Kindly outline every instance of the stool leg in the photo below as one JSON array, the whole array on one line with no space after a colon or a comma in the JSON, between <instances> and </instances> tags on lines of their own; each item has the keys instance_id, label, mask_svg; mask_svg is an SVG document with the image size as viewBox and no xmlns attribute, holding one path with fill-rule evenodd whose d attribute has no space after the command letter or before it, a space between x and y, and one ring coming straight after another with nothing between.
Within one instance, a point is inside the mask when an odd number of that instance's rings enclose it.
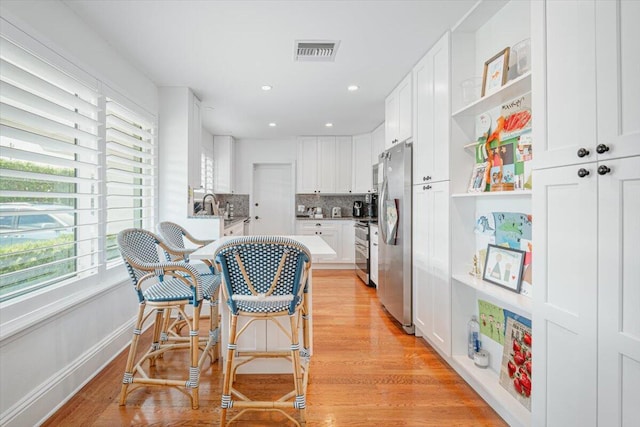
<instances>
[{"instance_id":1,"label":"stool leg","mask_svg":"<svg viewBox=\"0 0 640 427\"><path fill-rule=\"evenodd\" d=\"M190 337L190 351L191 361L189 371L189 379L186 384L186 387L191 389L192 399L192 409L198 409L199 405L199 379L200 375L199 360L199 321L202 305L202 301L198 305L193 307L193 315L191 320Z\"/></svg>"},{"instance_id":2,"label":"stool leg","mask_svg":"<svg viewBox=\"0 0 640 427\"><path fill-rule=\"evenodd\" d=\"M299 325L300 321L299 316L299 311L289 316L290 320L291 338L291 351L294 380L296 394L294 404L294 408L298 409L300 414L301 424L306 423L306 397L304 387L303 374L301 364L299 342Z\"/></svg>"},{"instance_id":3,"label":"stool leg","mask_svg":"<svg viewBox=\"0 0 640 427\"><path fill-rule=\"evenodd\" d=\"M144 313L146 306L144 303L140 303L139 306L137 319L134 328L132 341L131 342L121 389L119 405L121 406L125 405L128 387L133 381L133 368L139 339L144 318Z\"/></svg>"},{"instance_id":4,"label":"stool leg","mask_svg":"<svg viewBox=\"0 0 640 427\"><path fill-rule=\"evenodd\" d=\"M151 347L152 351L156 351L160 348L161 334L164 329L163 328L165 316L165 312L171 313L171 309L164 310L160 308L161 309L156 309L156 313L154 327L152 342ZM152 367L156 365L156 360L159 356L158 355L149 358L149 366Z\"/></svg>"},{"instance_id":5,"label":"stool leg","mask_svg":"<svg viewBox=\"0 0 640 427\"><path fill-rule=\"evenodd\" d=\"M237 336L236 336L238 316L230 313L230 320L229 335L227 351L227 356L225 362L225 367L223 373L224 377L223 382L223 388L221 406L221 410L220 427L226 427L226 410L232 406L231 387L233 379L233 361L237 345L236 344Z\"/></svg>"}]
</instances>

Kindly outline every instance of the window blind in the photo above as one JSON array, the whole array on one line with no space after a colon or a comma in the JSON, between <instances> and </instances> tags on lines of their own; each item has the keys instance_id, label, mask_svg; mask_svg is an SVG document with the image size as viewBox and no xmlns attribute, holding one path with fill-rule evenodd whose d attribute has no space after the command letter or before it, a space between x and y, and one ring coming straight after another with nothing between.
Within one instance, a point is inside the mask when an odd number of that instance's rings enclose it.
<instances>
[{"instance_id":1,"label":"window blind","mask_svg":"<svg viewBox=\"0 0 640 427\"><path fill-rule=\"evenodd\" d=\"M106 105L106 253L107 261L119 259L116 237L119 231L132 227L152 229L156 223L155 211L157 180L157 147L154 132L154 123L142 114L135 112L107 96Z\"/></svg>"},{"instance_id":2,"label":"window blind","mask_svg":"<svg viewBox=\"0 0 640 427\"><path fill-rule=\"evenodd\" d=\"M97 274L101 259L98 237L99 226L100 178L99 93L97 86L77 79L45 60L18 46L5 37L0 37L0 301L67 279L77 279Z\"/></svg>"}]
</instances>

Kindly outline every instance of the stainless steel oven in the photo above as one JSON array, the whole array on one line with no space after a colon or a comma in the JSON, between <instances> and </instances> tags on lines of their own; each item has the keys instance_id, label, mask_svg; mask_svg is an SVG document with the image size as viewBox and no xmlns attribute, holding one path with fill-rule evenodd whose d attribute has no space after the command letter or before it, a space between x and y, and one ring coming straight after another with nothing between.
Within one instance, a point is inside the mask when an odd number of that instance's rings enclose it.
<instances>
[{"instance_id":1,"label":"stainless steel oven","mask_svg":"<svg viewBox=\"0 0 640 427\"><path fill-rule=\"evenodd\" d=\"M356 273L368 287L369 285L369 230L368 223L364 221L355 221L355 257Z\"/></svg>"}]
</instances>

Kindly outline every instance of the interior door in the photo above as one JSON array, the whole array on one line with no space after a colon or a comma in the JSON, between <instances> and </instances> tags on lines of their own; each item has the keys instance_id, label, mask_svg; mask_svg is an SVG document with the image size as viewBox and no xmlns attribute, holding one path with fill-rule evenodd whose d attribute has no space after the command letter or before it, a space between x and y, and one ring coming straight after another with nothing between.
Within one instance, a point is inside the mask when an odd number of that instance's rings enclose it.
<instances>
[{"instance_id":1,"label":"interior door","mask_svg":"<svg viewBox=\"0 0 640 427\"><path fill-rule=\"evenodd\" d=\"M251 198L251 229L253 235L292 235L294 231L294 194L291 164L254 164L253 171L253 184Z\"/></svg>"}]
</instances>

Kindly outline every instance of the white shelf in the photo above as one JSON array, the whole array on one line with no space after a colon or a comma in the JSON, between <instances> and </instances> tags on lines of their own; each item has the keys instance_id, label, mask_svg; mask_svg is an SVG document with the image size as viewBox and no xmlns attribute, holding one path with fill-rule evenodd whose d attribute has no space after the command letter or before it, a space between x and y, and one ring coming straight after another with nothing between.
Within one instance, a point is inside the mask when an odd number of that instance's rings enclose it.
<instances>
[{"instance_id":1,"label":"white shelf","mask_svg":"<svg viewBox=\"0 0 640 427\"><path fill-rule=\"evenodd\" d=\"M456 371L486 400L490 403L495 410L512 426L531 426L531 413L506 390L499 383L499 376L492 369L483 369L476 366L466 355L452 355L453 366Z\"/></svg>"},{"instance_id":2,"label":"white shelf","mask_svg":"<svg viewBox=\"0 0 640 427\"><path fill-rule=\"evenodd\" d=\"M531 190L516 190L512 191L505 191L483 192L454 193L450 196L453 198L470 198L503 197L531 197Z\"/></svg>"},{"instance_id":3,"label":"white shelf","mask_svg":"<svg viewBox=\"0 0 640 427\"><path fill-rule=\"evenodd\" d=\"M464 273L452 274L453 279L462 284L470 287L503 303L507 304L512 308L516 309L521 314L531 318L532 308L533 303L532 298L509 290Z\"/></svg>"},{"instance_id":4,"label":"white shelf","mask_svg":"<svg viewBox=\"0 0 640 427\"><path fill-rule=\"evenodd\" d=\"M508 82L494 93L485 96L462 108L452 114L453 119L460 117L473 116L480 114L500 105L502 103L510 100L531 91L531 73L528 72Z\"/></svg>"}]
</instances>

